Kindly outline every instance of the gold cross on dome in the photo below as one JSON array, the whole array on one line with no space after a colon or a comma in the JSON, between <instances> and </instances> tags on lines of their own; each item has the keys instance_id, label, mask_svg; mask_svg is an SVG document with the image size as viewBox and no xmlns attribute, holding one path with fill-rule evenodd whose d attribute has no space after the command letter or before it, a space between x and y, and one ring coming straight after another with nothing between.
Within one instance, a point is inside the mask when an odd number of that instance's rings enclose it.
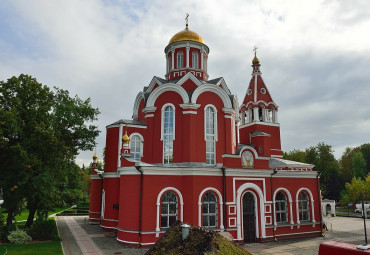
<instances>
[{"instance_id":1,"label":"gold cross on dome","mask_svg":"<svg viewBox=\"0 0 370 255\"><path fill-rule=\"evenodd\" d=\"M188 23L189 15L190 14L186 13L186 19L185 17L186 23L186 27L188 27Z\"/></svg>"},{"instance_id":2,"label":"gold cross on dome","mask_svg":"<svg viewBox=\"0 0 370 255\"><path fill-rule=\"evenodd\" d=\"M258 48L257 48L255 45L253 50L255 54L256 57L256 52Z\"/></svg>"}]
</instances>

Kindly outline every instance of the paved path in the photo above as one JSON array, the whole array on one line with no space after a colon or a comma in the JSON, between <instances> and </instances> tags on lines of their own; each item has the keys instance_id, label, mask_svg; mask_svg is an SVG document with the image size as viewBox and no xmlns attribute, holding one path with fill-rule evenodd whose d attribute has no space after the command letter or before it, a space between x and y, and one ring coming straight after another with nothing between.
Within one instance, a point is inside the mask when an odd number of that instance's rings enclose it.
<instances>
[{"instance_id":1,"label":"paved path","mask_svg":"<svg viewBox=\"0 0 370 255\"><path fill-rule=\"evenodd\" d=\"M63 251L64 255L78 255L82 254L93 255L105 255L101 250L95 243L89 235L85 232L75 220L74 217L68 216L57 216L55 217L57 224L59 233L61 238Z\"/></svg>"},{"instance_id":2,"label":"paved path","mask_svg":"<svg viewBox=\"0 0 370 255\"><path fill-rule=\"evenodd\" d=\"M255 255L269 255L273 254L280 255L317 255L318 253L320 243L331 240L341 242L357 244L361 244L364 243L364 229L363 220L359 218L343 217L324 218L329 231L326 231L324 237L319 237L299 239L265 243L256 243L243 245L248 251ZM370 221L367 220L367 231L369 234Z\"/></svg>"}]
</instances>

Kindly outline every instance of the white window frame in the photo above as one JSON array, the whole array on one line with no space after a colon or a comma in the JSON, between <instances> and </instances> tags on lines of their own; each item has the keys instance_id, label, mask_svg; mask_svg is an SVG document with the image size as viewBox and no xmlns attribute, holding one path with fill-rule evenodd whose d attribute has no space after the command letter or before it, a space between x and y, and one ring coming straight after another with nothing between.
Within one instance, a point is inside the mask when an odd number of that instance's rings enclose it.
<instances>
[{"instance_id":1,"label":"white window frame","mask_svg":"<svg viewBox=\"0 0 370 255\"><path fill-rule=\"evenodd\" d=\"M192 53L192 68L195 69L199 69L199 56L198 52L194 51Z\"/></svg>"},{"instance_id":2,"label":"white window frame","mask_svg":"<svg viewBox=\"0 0 370 255\"><path fill-rule=\"evenodd\" d=\"M299 214L299 221L302 222L309 222L310 220L310 200L309 196L306 191L301 191L298 196L298 200ZM305 211L307 214L307 219L302 219L302 215ZM300 198L301 194L304 194L306 196L306 200L304 200ZM301 202L305 202L306 206L302 206L303 203Z\"/></svg>"},{"instance_id":3,"label":"white window frame","mask_svg":"<svg viewBox=\"0 0 370 255\"><path fill-rule=\"evenodd\" d=\"M160 214L161 220L161 229L167 229L170 227L169 218L169 217L174 216L176 217L176 220L174 221L178 220L179 212L178 213L179 203L178 198L175 192L171 191L166 191L161 198L161 204L160 208L161 212ZM170 202L166 203L167 205L167 212L165 215L162 211L162 207L164 203L163 201L164 195L171 193L174 195L174 196L176 200L175 202ZM170 204L176 204L175 214L171 214L170 211ZM162 217L166 217L167 219L167 226L162 226Z\"/></svg>"},{"instance_id":4,"label":"white window frame","mask_svg":"<svg viewBox=\"0 0 370 255\"><path fill-rule=\"evenodd\" d=\"M172 154L174 151L174 146L175 136L176 124L175 119L176 121L176 109L174 105L170 103L166 103L168 104L163 105L161 112L161 140L163 144L162 159L163 164L166 165L170 165L167 163L165 163L165 159L164 155L165 149L165 142L164 138L165 138L164 130L165 122L164 124L165 116L165 111L167 107L172 107L173 111L173 130L172 137L173 135L172 144Z\"/></svg>"},{"instance_id":5,"label":"white window frame","mask_svg":"<svg viewBox=\"0 0 370 255\"><path fill-rule=\"evenodd\" d=\"M276 211L275 209L276 219L276 223L279 225L284 224L288 224L289 221L288 216L288 209L289 203L287 195L283 192L281 191L277 192L277 193L275 197L275 205ZM285 221L278 221L278 217L276 216L279 214L285 214ZM281 193L285 198L285 200L277 200L277 196ZM283 209L279 208L278 204L282 203L285 202L285 209ZM280 218L281 220L281 217Z\"/></svg>"},{"instance_id":6,"label":"white window frame","mask_svg":"<svg viewBox=\"0 0 370 255\"><path fill-rule=\"evenodd\" d=\"M130 136L130 141L129 148L130 146L130 151L132 154L131 144L133 140L134 136L135 136L139 137L140 145L140 155L139 162L141 159L142 156L143 158L143 153L144 139L142 135L138 133L132 133Z\"/></svg>"},{"instance_id":7,"label":"white window frame","mask_svg":"<svg viewBox=\"0 0 370 255\"><path fill-rule=\"evenodd\" d=\"M209 165L216 165L216 143L218 140L217 115L217 110L215 106L211 104L209 104L204 107L204 139L206 143L206 164ZM208 108L212 108L214 112L214 133L213 135L214 139L209 141L208 139L207 141L207 128L206 130L207 124L207 110ZM212 142L213 140L214 146L214 164L208 164L207 161L207 142Z\"/></svg>"},{"instance_id":8,"label":"white window frame","mask_svg":"<svg viewBox=\"0 0 370 255\"><path fill-rule=\"evenodd\" d=\"M177 52L177 58L176 56L177 62L177 69L183 68L184 67L183 62L183 55L184 55L182 51L178 51L180 52Z\"/></svg>"},{"instance_id":9,"label":"white window frame","mask_svg":"<svg viewBox=\"0 0 370 255\"><path fill-rule=\"evenodd\" d=\"M202 226L208 228L217 228L218 226L218 201L217 197L213 192L209 191L208 191L203 195L202 202ZM211 194L215 198L215 202L206 201L204 200L207 194ZM215 212L209 212L210 209L210 204L215 204ZM211 217L215 217L215 223L214 225L210 225L210 219ZM207 217L208 219L208 225L204 225L204 217ZM206 206L208 210L207 209L208 213L204 213L203 207Z\"/></svg>"}]
</instances>

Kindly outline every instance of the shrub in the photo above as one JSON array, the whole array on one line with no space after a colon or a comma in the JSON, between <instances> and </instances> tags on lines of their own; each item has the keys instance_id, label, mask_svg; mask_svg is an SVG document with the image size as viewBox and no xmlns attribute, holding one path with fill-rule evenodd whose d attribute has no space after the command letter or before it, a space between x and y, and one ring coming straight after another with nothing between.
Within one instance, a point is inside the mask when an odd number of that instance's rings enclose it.
<instances>
[{"instance_id":1,"label":"shrub","mask_svg":"<svg viewBox=\"0 0 370 255\"><path fill-rule=\"evenodd\" d=\"M9 242L16 244L24 244L29 243L27 242L33 239L25 232L26 231L20 229L16 229L16 230L10 232L10 235L9 233L8 238Z\"/></svg>"},{"instance_id":2,"label":"shrub","mask_svg":"<svg viewBox=\"0 0 370 255\"><path fill-rule=\"evenodd\" d=\"M58 240L59 238L55 220L51 219L44 220L40 220L38 219L33 223L28 232L34 240Z\"/></svg>"}]
</instances>

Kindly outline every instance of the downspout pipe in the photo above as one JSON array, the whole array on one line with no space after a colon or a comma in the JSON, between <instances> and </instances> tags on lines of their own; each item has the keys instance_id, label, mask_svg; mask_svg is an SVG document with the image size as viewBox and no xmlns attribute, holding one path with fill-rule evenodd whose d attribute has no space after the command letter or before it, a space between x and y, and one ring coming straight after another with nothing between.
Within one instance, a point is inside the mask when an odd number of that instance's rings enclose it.
<instances>
[{"instance_id":1,"label":"downspout pipe","mask_svg":"<svg viewBox=\"0 0 370 255\"><path fill-rule=\"evenodd\" d=\"M143 171L141 170L141 166L135 166L136 170L140 173L140 182L139 199L139 233L139 238L137 248L141 247L141 243L142 229L142 196L143 178Z\"/></svg>"},{"instance_id":2,"label":"downspout pipe","mask_svg":"<svg viewBox=\"0 0 370 255\"><path fill-rule=\"evenodd\" d=\"M101 194L100 209L100 222L99 222L101 226L102 218L102 212L103 210L102 205L103 195L102 197L103 193L103 188L104 178L102 173L98 174L98 175L101 179Z\"/></svg>"},{"instance_id":3,"label":"downspout pipe","mask_svg":"<svg viewBox=\"0 0 370 255\"><path fill-rule=\"evenodd\" d=\"M317 183L317 193L319 204L319 211L320 223L320 227L321 229L323 225L322 222L322 211L321 198L320 193L321 195L320 188L320 181L319 183L321 172L318 172L317 175L316 179Z\"/></svg>"},{"instance_id":4,"label":"downspout pipe","mask_svg":"<svg viewBox=\"0 0 370 255\"><path fill-rule=\"evenodd\" d=\"M222 193L223 199L223 221L224 231L227 231L226 224L226 180L225 169L226 171L225 167L223 167L221 168L222 172L222 177L223 191L223 195Z\"/></svg>"},{"instance_id":5,"label":"downspout pipe","mask_svg":"<svg viewBox=\"0 0 370 255\"><path fill-rule=\"evenodd\" d=\"M273 237L276 242L278 241L275 235L275 206L273 202L274 198L273 200L273 175L274 175L278 172L276 171L278 170L274 169L270 176L270 186L271 196L272 216L272 223L273 227L272 229L273 233Z\"/></svg>"}]
</instances>

